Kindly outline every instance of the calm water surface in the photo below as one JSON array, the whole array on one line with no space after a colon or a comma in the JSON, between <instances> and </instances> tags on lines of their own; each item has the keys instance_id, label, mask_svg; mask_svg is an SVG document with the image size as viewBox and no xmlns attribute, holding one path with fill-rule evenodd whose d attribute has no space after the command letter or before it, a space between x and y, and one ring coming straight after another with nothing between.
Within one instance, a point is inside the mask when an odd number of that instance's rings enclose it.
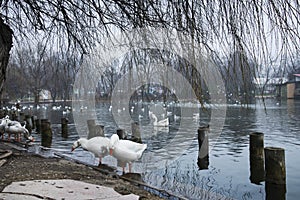
<instances>
[{"instance_id":1,"label":"calm water surface","mask_svg":"<svg viewBox=\"0 0 300 200\"><path fill-rule=\"evenodd\" d=\"M264 132L265 145L285 148L287 181L287 187L286 199L296 200L300 195L300 175L299 171L300 161L299 153L300 147L300 101L291 100L279 102L275 100L267 100L265 108L260 100L246 109L238 105L226 105L226 115L224 119L211 119L211 109L203 110L192 104L172 104L164 110L161 105L157 106L150 104L135 104L131 116L134 120L140 121L142 140L149 145L141 160L133 164L133 171L141 174L145 182L151 185L190 199L265 199L265 183L255 184L250 182L249 149L249 132ZM72 153L70 151L72 143L79 137L72 118L72 113L66 115L70 120L69 130L71 136L67 139L60 138L60 119L63 115L61 110L52 111L50 106L44 113L38 111L41 116L50 118L53 125L54 135L52 151L42 151L39 147L39 135L34 135L37 139L35 147L30 150L47 155L58 152L91 164L97 164L98 160L88 152L78 149ZM218 120L225 120L220 137L210 138L212 145L210 146L209 165L208 170L199 170L197 163L198 154L197 129L199 125L209 123L212 128L209 134L214 135L214 124ZM117 128L110 111L108 103L98 103L96 109L98 123L105 126L105 134L109 137ZM162 118L162 114L168 112L171 124L168 130L164 129L158 130L154 129L146 113L150 110L156 114L158 118ZM108 156L103 159L103 163L113 166L118 166L114 158ZM186 108L184 117L181 108L181 107ZM174 120L174 115L183 117ZM196 113L200 113L199 118L194 117Z\"/></svg>"}]
</instances>

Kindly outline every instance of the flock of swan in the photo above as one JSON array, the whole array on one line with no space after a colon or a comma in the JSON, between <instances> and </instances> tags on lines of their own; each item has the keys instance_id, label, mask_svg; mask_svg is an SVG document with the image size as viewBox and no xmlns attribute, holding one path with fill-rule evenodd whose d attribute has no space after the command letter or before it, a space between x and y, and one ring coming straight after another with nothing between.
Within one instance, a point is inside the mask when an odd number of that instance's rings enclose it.
<instances>
[{"instance_id":1,"label":"flock of swan","mask_svg":"<svg viewBox=\"0 0 300 200\"><path fill-rule=\"evenodd\" d=\"M158 119L154 113L150 112L150 115L149 113L150 118L154 120L153 123L154 127L165 127L169 126L169 118L161 119L163 120L158 121Z\"/></svg>"},{"instance_id":2,"label":"flock of swan","mask_svg":"<svg viewBox=\"0 0 300 200\"><path fill-rule=\"evenodd\" d=\"M74 151L76 148L81 147L86 150L94 154L96 158L99 158L99 165L101 165L102 159L104 157L110 155L116 158L121 165L123 169L123 173L125 173L125 168L128 162L129 166L129 172L131 172L132 162L136 161L141 158L143 153L147 147L147 144L142 144L138 143L128 140L120 139L117 134L113 134L110 138L98 136L99 137L94 137L90 139L82 138L79 139L73 143L71 151ZM169 117L159 121L154 113L150 112L149 116L153 121L153 127L169 127Z\"/></svg>"},{"instance_id":3,"label":"flock of swan","mask_svg":"<svg viewBox=\"0 0 300 200\"><path fill-rule=\"evenodd\" d=\"M72 147L72 151L81 146L85 150L89 151L95 155L95 157L99 158L99 165L101 165L102 158L106 156L110 155L116 158L120 162L123 169L123 173L125 173L125 168L128 162L129 166L129 173L131 172L132 162L136 161L141 158L144 151L147 147L147 144L142 144L138 143L128 140L120 140L118 134L114 134L109 138L100 136L91 138L92 139L81 138L74 142Z\"/></svg>"},{"instance_id":4,"label":"flock of swan","mask_svg":"<svg viewBox=\"0 0 300 200\"><path fill-rule=\"evenodd\" d=\"M34 140L32 136L30 135L29 131L25 128L26 124L26 123L22 126L20 122L18 121L10 120L8 114L7 116L1 119L0 120L0 132L2 140L4 139L4 134L7 133L8 135L8 140L9 142L11 138L10 138L13 133L15 139L19 142L21 141L21 138L22 134L25 138L26 139L32 141Z\"/></svg>"},{"instance_id":5,"label":"flock of swan","mask_svg":"<svg viewBox=\"0 0 300 200\"><path fill-rule=\"evenodd\" d=\"M119 139L119 136L117 134L113 134L110 138L100 136L91 138L92 139L81 138L74 142L72 146L72 151L81 146L85 150L86 150L94 154L96 158L99 158L99 165L101 164L102 158L109 155L115 157L121 165L124 173L127 162L129 165L129 172L131 172L132 164L135 160L136 161L141 158L143 153L147 147L147 144L142 144L138 143L128 140ZM22 126L20 122L11 120L6 116L0 120L0 134L4 140L4 133L8 134L8 139L10 142L10 137L13 133L16 140L20 142L22 134L25 139L32 141L34 140L26 128L26 124ZM153 123L153 126L157 128L169 127L169 116L173 114L170 112L166 112L167 116L166 118L164 115L162 120L158 120L157 116L153 112L149 112L149 116ZM70 113L71 108L69 107L53 106L52 109L55 110L63 110ZM194 119L199 119L199 113L193 116ZM177 120L181 117L174 115L174 120ZM47 107L37 107L37 109L43 108L47 110ZM112 111L112 106L110 106L108 111ZM118 112L124 111L124 109L119 109ZM141 112L145 112L143 107ZM14 106L11 110L15 110ZM131 108L132 113L134 108ZM32 109L29 106L28 109Z\"/></svg>"},{"instance_id":6,"label":"flock of swan","mask_svg":"<svg viewBox=\"0 0 300 200\"><path fill-rule=\"evenodd\" d=\"M115 157L121 165L124 173L125 173L125 168L128 162L129 168L129 172L131 172L132 166L132 162L136 161L141 158L143 153L147 147L147 144L142 144L138 143L128 140L119 139L119 137L117 134L112 134L111 138L103 137L99 137L101 136L90 138L92 139L81 138L74 142L72 146L72 151L81 146L85 150L86 150L94 154L96 158L99 158L99 164L101 166L102 158L109 155ZM150 112L149 116L153 121L153 127L169 127L169 119L168 117L162 120L157 121L159 120L154 113ZM125 108L118 110L118 112L123 112ZM109 108L110 112L112 108L111 105Z\"/></svg>"}]
</instances>

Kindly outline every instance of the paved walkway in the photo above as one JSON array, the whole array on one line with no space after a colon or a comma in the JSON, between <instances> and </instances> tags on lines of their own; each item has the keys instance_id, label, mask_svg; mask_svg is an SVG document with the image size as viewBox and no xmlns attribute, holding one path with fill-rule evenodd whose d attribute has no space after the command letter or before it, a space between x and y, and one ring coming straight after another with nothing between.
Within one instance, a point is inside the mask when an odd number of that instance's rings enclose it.
<instances>
[{"instance_id":1,"label":"paved walkway","mask_svg":"<svg viewBox=\"0 0 300 200\"><path fill-rule=\"evenodd\" d=\"M74 200L89 199L93 200L97 199L118 200L138 200L139 196L132 194L126 195L122 195L118 193L111 188L87 183L80 181L66 179L60 180L38 180L28 181L14 182L6 187L0 194L0 199L28 200L50 199L54 199L56 200L60 199L69 200L67 199Z\"/></svg>"}]
</instances>

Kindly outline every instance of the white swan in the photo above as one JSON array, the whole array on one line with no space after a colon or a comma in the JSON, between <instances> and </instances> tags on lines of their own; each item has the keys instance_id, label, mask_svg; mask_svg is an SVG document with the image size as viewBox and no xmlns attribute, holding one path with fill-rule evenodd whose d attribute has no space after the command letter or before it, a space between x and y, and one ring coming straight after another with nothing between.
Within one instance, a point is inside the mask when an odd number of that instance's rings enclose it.
<instances>
[{"instance_id":1,"label":"white swan","mask_svg":"<svg viewBox=\"0 0 300 200\"><path fill-rule=\"evenodd\" d=\"M150 113L150 118L152 118L154 120L153 125L156 126L161 127L165 127L169 126L169 120L168 118L158 121L158 120L154 113Z\"/></svg>"},{"instance_id":2,"label":"white swan","mask_svg":"<svg viewBox=\"0 0 300 200\"><path fill-rule=\"evenodd\" d=\"M180 119L180 116L175 114L174 117L174 121L176 121Z\"/></svg>"},{"instance_id":3,"label":"white swan","mask_svg":"<svg viewBox=\"0 0 300 200\"><path fill-rule=\"evenodd\" d=\"M138 143L128 140L120 140L118 135L114 133L111 137L109 144L110 155L111 155L117 159L117 160L122 162L123 173L124 172L125 174L125 167L128 162L129 164L129 172L131 172L131 166L132 162L138 160L142 155L142 154L147 147L147 144L142 144Z\"/></svg>"},{"instance_id":4,"label":"white swan","mask_svg":"<svg viewBox=\"0 0 300 200\"><path fill-rule=\"evenodd\" d=\"M99 165L101 164L102 158L108 155L108 145L110 140L108 139L109 138L97 136L99 137L94 137L90 139L89 140L85 138L81 138L74 142L71 151L73 151L77 148L81 146L83 149L88 151L92 153L97 157L99 158Z\"/></svg>"},{"instance_id":5,"label":"white swan","mask_svg":"<svg viewBox=\"0 0 300 200\"><path fill-rule=\"evenodd\" d=\"M6 126L5 119L0 119L0 132L2 140L4 139L5 127Z\"/></svg>"},{"instance_id":6,"label":"white swan","mask_svg":"<svg viewBox=\"0 0 300 200\"><path fill-rule=\"evenodd\" d=\"M172 112L171 111L167 111L167 116L171 116L172 114Z\"/></svg>"},{"instance_id":7,"label":"white swan","mask_svg":"<svg viewBox=\"0 0 300 200\"><path fill-rule=\"evenodd\" d=\"M194 121L198 122L198 121L200 118L200 114L198 113L193 113L193 117Z\"/></svg>"},{"instance_id":8,"label":"white swan","mask_svg":"<svg viewBox=\"0 0 300 200\"><path fill-rule=\"evenodd\" d=\"M12 133L13 134L15 135L15 139L19 142L21 141L21 134L23 134L25 138L31 141L34 141L34 138L30 135L28 130L24 127L26 127L26 121L24 126L22 126L20 122L16 121L14 121L10 120L8 114L6 117L1 119L0 128L0 132L2 135L2 139L4 139L4 133L7 133L8 135L8 141L10 141L10 137Z\"/></svg>"},{"instance_id":9,"label":"white swan","mask_svg":"<svg viewBox=\"0 0 300 200\"><path fill-rule=\"evenodd\" d=\"M25 138L31 141L34 141L34 138L30 135L28 130L24 127L26 127L26 122L24 126L22 126L20 122L16 121L11 121L5 120L7 123L4 129L7 134L8 132L8 140L10 140L10 136L11 134L15 134L15 136L20 143L20 138L21 134L23 134Z\"/></svg>"},{"instance_id":10,"label":"white swan","mask_svg":"<svg viewBox=\"0 0 300 200\"><path fill-rule=\"evenodd\" d=\"M7 116L1 119L0 120L1 121L0 124L0 132L2 136L1 135L2 141L4 139L5 129L5 128L8 124L9 123L12 121L10 120L8 115L5 115Z\"/></svg>"}]
</instances>

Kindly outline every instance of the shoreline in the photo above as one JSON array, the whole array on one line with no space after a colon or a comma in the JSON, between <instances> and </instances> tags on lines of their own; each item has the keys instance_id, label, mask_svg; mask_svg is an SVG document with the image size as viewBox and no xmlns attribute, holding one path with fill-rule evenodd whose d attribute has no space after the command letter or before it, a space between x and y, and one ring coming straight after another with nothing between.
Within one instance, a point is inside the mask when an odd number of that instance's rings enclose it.
<instances>
[{"instance_id":1,"label":"shoreline","mask_svg":"<svg viewBox=\"0 0 300 200\"><path fill-rule=\"evenodd\" d=\"M122 195L134 194L140 196L140 199L150 199L157 200L164 199L152 193L146 190L147 185L142 182L142 180L137 180L140 178L140 174L130 173L120 176L115 173L113 168L105 165L98 167L85 165L76 161L61 157L57 158L45 158L39 155L19 150L13 147L15 145L8 145L1 141L0 142L0 150L8 151L12 151L12 154L6 157L1 159L3 163L0 167L0 192L2 190L13 182L22 181L39 180L62 179L70 179L112 188ZM148 190L156 190L150 186L149 186ZM157 191L162 193L160 196L163 196L163 191ZM168 195L170 194L166 193L164 194Z\"/></svg>"}]
</instances>

